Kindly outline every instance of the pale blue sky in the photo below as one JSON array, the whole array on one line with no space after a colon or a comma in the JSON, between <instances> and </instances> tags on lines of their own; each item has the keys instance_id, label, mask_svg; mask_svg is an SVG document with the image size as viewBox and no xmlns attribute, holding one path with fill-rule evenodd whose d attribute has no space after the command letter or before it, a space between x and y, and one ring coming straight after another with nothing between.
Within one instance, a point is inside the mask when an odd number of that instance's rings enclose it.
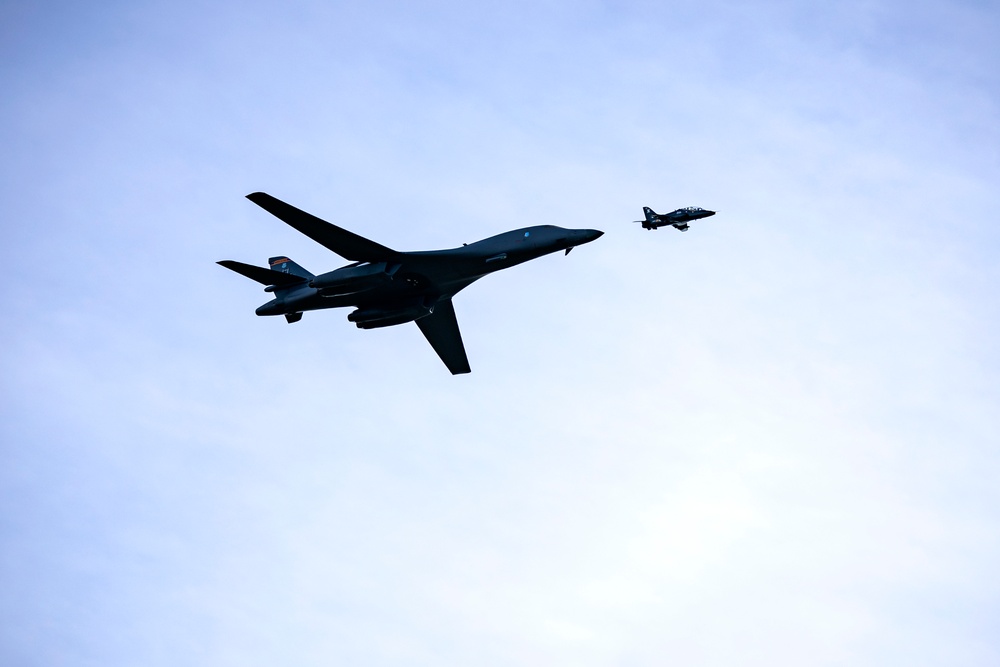
<instances>
[{"instance_id":1,"label":"pale blue sky","mask_svg":"<svg viewBox=\"0 0 1000 667\"><path fill-rule=\"evenodd\" d=\"M993 2L875 2L823 7L794 2L562 3L116 3L9 3L0 8L0 218L6 243L0 436L0 665L90 665L996 665L1000 659L1000 494L999 339L1000 9ZM242 198L260 189L401 251L445 248L535 223L602 229L599 242L491 276L455 298L473 374L452 378L413 325L359 332L340 310L308 314L296 325L252 314L267 297L258 286L213 264L221 258L257 263L282 252L316 272L343 262ZM685 234L633 226L644 204L661 211L692 204L720 211Z\"/></svg>"}]
</instances>

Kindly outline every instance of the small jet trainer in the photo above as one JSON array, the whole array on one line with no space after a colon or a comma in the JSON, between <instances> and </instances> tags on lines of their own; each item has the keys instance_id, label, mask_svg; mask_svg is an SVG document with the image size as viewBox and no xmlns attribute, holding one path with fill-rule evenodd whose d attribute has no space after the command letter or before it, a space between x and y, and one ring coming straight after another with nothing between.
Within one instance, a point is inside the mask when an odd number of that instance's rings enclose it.
<instances>
[{"instance_id":1,"label":"small jet trainer","mask_svg":"<svg viewBox=\"0 0 1000 667\"><path fill-rule=\"evenodd\" d=\"M561 250L567 254L575 247L595 240L603 235L603 231L588 229L573 230L547 225L517 229L457 248L436 251L398 252L320 219L262 192L246 195L253 202L294 228L352 263L330 272L314 275L285 256L271 257L268 269L226 259L217 263L261 284L276 298L256 309L258 316L284 315L288 323L299 322L304 311L342 307L355 307L347 319L363 330L414 322L452 374L471 372L452 301L454 295L483 276Z\"/></svg>"},{"instance_id":2,"label":"small jet trainer","mask_svg":"<svg viewBox=\"0 0 1000 667\"><path fill-rule=\"evenodd\" d=\"M645 215L645 220L639 221L645 230L653 230L663 226L670 225L683 232L689 229L688 222L699 219L715 215L715 212L696 207L689 207L678 209L670 213L664 214L658 214L648 207L642 207Z\"/></svg>"}]
</instances>

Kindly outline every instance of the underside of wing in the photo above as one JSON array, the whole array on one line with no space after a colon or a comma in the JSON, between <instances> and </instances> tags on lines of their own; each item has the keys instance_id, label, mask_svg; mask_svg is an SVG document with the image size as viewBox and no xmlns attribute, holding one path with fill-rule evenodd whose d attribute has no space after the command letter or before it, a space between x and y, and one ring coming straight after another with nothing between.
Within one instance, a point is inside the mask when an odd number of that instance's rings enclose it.
<instances>
[{"instance_id":1,"label":"underside of wing","mask_svg":"<svg viewBox=\"0 0 1000 667\"><path fill-rule=\"evenodd\" d=\"M452 374L462 374L471 372L454 309L451 299L444 299L436 304L433 314L417 320L416 323L427 340Z\"/></svg>"},{"instance_id":2,"label":"underside of wing","mask_svg":"<svg viewBox=\"0 0 1000 667\"><path fill-rule=\"evenodd\" d=\"M247 194L247 198L302 233L344 258L353 261L383 261L391 258L398 254L393 250L323 220L262 192Z\"/></svg>"},{"instance_id":3,"label":"underside of wing","mask_svg":"<svg viewBox=\"0 0 1000 667\"><path fill-rule=\"evenodd\" d=\"M301 283L305 281L305 278L293 274L276 271L268 268L259 267L232 260L223 260L216 263L222 266L266 286L275 285L283 287Z\"/></svg>"}]
</instances>

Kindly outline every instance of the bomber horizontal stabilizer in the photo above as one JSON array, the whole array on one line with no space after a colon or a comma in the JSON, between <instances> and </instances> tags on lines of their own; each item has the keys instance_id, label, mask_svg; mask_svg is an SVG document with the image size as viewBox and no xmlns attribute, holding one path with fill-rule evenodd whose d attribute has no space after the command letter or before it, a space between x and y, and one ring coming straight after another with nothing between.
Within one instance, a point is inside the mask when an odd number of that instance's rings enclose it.
<instances>
[{"instance_id":1,"label":"bomber horizontal stabilizer","mask_svg":"<svg viewBox=\"0 0 1000 667\"><path fill-rule=\"evenodd\" d=\"M263 192L256 192L248 195L248 199L263 208L289 225L347 260L375 262L389 259L397 255L395 251L314 216Z\"/></svg>"},{"instance_id":2,"label":"bomber horizontal stabilizer","mask_svg":"<svg viewBox=\"0 0 1000 667\"><path fill-rule=\"evenodd\" d=\"M247 264L231 260L224 260L216 262L220 265L266 286L274 285L281 287L289 286L299 284L305 282L306 278L292 274L276 271L271 269Z\"/></svg>"}]
</instances>

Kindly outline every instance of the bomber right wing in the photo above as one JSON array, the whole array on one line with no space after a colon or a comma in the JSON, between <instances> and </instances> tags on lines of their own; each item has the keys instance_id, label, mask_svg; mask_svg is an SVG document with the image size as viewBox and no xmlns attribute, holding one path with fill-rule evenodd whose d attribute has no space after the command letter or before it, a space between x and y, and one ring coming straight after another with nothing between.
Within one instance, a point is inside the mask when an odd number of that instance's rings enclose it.
<instances>
[{"instance_id":1,"label":"bomber right wing","mask_svg":"<svg viewBox=\"0 0 1000 667\"><path fill-rule=\"evenodd\" d=\"M266 210L297 230L349 261L367 261L371 262L382 261L395 257L398 253L389 248L325 221L301 210L263 192L257 192L247 195L248 199Z\"/></svg>"},{"instance_id":2,"label":"bomber right wing","mask_svg":"<svg viewBox=\"0 0 1000 667\"><path fill-rule=\"evenodd\" d=\"M446 298L437 303L432 314L415 321L427 340L452 374L462 374L471 372L451 298Z\"/></svg>"}]
</instances>

